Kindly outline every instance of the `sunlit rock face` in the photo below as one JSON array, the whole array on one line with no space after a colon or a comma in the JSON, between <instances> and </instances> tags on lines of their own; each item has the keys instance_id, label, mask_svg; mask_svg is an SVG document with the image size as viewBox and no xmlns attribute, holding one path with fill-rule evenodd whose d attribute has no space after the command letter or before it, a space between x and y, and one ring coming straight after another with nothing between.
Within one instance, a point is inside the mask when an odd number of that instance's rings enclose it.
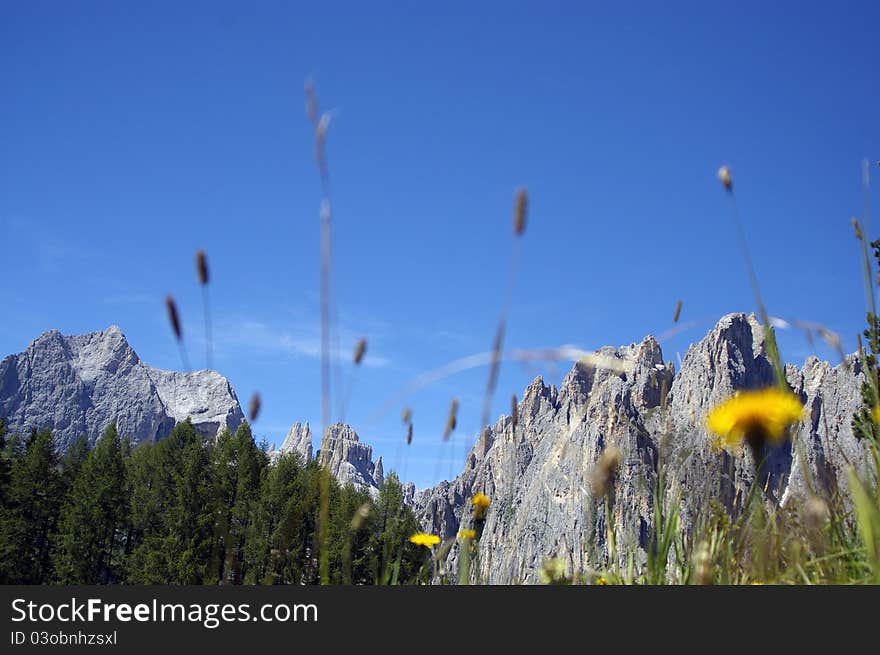
<instances>
[{"instance_id":1,"label":"sunlit rock face","mask_svg":"<svg viewBox=\"0 0 880 655\"><path fill-rule=\"evenodd\" d=\"M383 462L381 457L374 463L372 447L360 441L358 434L346 423L336 423L327 428L322 438L320 447L315 456L318 462L329 470L341 484L351 483L360 488L375 491L379 488L384 480Z\"/></svg>"},{"instance_id":2,"label":"sunlit rock face","mask_svg":"<svg viewBox=\"0 0 880 655\"><path fill-rule=\"evenodd\" d=\"M156 369L141 361L117 326L105 330L77 336L65 336L57 331L48 331L32 342L24 352L6 357L0 364L0 413L11 432L25 433L33 429L52 428L58 448L64 449L80 436L85 435L93 442L111 423L115 423L119 433L137 443L154 441L168 435L178 422L190 419L199 433L212 439L223 428L236 429L243 419L238 400L229 381L216 371L207 370L185 373Z\"/></svg>"},{"instance_id":3,"label":"sunlit rock face","mask_svg":"<svg viewBox=\"0 0 880 655\"><path fill-rule=\"evenodd\" d=\"M303 461L310 461L313 457L312 432L308 422L304 423L296 422L290 429L280 447L276 450L270 451L270 456L273 461L280 457L289 453L298 453Z\"/></svg>"}]
</instances>

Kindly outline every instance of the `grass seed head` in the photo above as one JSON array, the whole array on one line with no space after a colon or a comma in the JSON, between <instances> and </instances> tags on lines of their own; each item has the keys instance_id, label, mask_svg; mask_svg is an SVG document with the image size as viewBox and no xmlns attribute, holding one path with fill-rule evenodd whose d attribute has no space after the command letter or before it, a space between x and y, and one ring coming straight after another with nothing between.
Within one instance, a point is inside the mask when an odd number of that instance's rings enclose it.
<instances>
[{"instance_id":1,"label":"grass seed head","mask_svg":"<svg viewBox=\"0 0 880 655\"><path fill-rule=\"evenodd\" d=\"M855 234L856 238L860 241L864 239L864 236L858 220L855 216L851 218L851 223L853 227Z\"/></svg>"},{"instance_id":2,"label":"grass seed head","mask_svg":"<svg viewBox=\"0 0 880 655\"><path fill-rule=\"evenodd\" d=\"M209 272L206 255L204 250L198 249L195 256L196 263L196 267L199 281L202 286L207 285L209 281Z\"/></svg>"},{"instance_id":3,"label":"grass seed head","mask_svg":"<svg viewBox=\"0 0 880 655\"><path fill-rule=\"evenodd\" d=\"M619 449L612 445L605 448L599 458L593 472L592 485L592 489L595 496L599 498L604 497L612 488L615 476L621 462L622 456Z\"/></svg>"},{"instance_id":4,"label":"grass seed head","mask_svg":"<svg viewBox=\"0 0 880 655\"><path fill-rule=\"evenodd\" d=\"M804 509L804 517L806 525L811 529L815 530L824 526L830 518L830 511L826 502L818 496L812 496L807 502Z\"/></svg>"},{"instance_id":5,"label":"grass seed head","mask_svg":"<svg viewBox=\"0 0 880 655\"><path fill-rule=\"evenodd\" d=\"M401 417L403 423L405 424L411 422L412 412L411 408L407 407L403 411Z\"/></svg>"},{"instance_id":6,"label":"grass seed head","mask_svg":"<svg viewBox=\"0 0 880 655\"><path fill-rule=\"evenodd\" d=\"M516 428L518 424L518 403L516 394L513 394L511 401L511 417L512 427Z\"/></svg>"},{"instance_id":7,"label":"grass seed head","mask_svg":"<svg viewBox=\"0 0 880 655\"><path fill-rule=\"evenodd\" d=\"M676 304L673 319L673 323L677 323L680 317L681 312L682 308L682 300L679 299Z\"/></svg>"},{"instance_id":8,"label":"grass seed head","mask_svg":"<svg viewBox=\"0 0 880 655\"><path fill-rule=\"evenodd\" d=\"M357 343L354 352L353 361L355 365L360 365L365 355L367 347L367 343L366 339L361 338Z\"/></svg>"},{"instance_id":9,"label":"grass seed head","mask_svg":"<svg viewBox=\"0 0 880 655\"><path fill-rule=\"evenodd\" d=\"M411 445L413 438L413 425L414 424L410 423L408 425L406 442L408 446Z\"/></svg>"},{"instance_id":10,"label":"grass seed head","mask_svg":"<svg viewBox=\"0 0 880 655\"><path fill-rule=\"evenodd\" d=\"M457 423L457 414L459 406L459 402L457 398L454 398L451 403L447 420L443 436L444 441L448 439L452 432L456 429Z\"/></svg>"},{"instance_id":11,"label":"grass seed head","mask_svg":"<svg viewBox=\"0 0 880 655\"><path fill-rule=\"evenodd\" d=\"M369 516L371 509L371 502L365 502L355 512L350 525L353 532L359 530Z\"/></svg>"},{"instance_id":12,"label":"grass seed head","mask_svg":"<svg viewBox=\"0 0 880 655\"><path fill-rule=\"evenodd\" d=\"M176 304L172 296L168 295L165 300L168 316L174 335L179 342L182 338L182 329Z\"/></svg>"},{"instance_id":13,"label":"grass seed head","mask_svg":"<svg viewBox=\"0 0 880 655\"><path fill-rule=\"evenodd\" d=\"M306 80L304 89L306 96L306 112L309 119L316 126L318 122L318 110L317 99L313 82L310 80Z\"/></svg>"},{"instance_id":14,"label":"grass seed head","mask_svg":"<svg viewBox=\"0 0 880 655\"><path fill-rule=\"evenodd\" d=\"M250 400L249 407L249 421L252 423L256 421L259 415L261 407L261 396L259 392L255 392L252 396Z\"/></svg>"},{"instance_id":15,"label":"grass seed head","mask_svg":"<svg viewBox=\"0 0 880 655\"><path fill-rule=\"evenodd\" d=\"M720 167L717 173L718 178L728 192L732 192L733 183L730 170L728 166L725 165Z\"/></svg>"},{"instance_id":16,"label":"grass seed head","mask_svg":"<svg viewBox=\"0 0 880 655\"><path fill-rule=\"evenodd\" d=\"M516 235L520 236L523 234L525 227L528 199L526 190L523 188L519 188L516 193L514 217L514 230Z\"/></svg>"}]
</instances>

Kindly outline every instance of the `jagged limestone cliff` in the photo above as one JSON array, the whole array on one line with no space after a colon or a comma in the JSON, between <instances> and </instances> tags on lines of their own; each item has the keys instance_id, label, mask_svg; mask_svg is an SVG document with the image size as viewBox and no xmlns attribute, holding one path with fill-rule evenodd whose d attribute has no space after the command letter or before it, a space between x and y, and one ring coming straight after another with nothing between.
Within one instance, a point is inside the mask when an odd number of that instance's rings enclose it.
<instances>
[{"instance_id":1,"label":"jagged limestone cliff","mask_svg":"<svg viewBox=\"0 0 880 655\"><path fill-rule=\"evenodd\" d=\"M416 494L416 511L425 529L449 539L468 523L469 497L478 490L493 498L480 544L479 579L489 583L535 582L542 559L552 555L564 559L569 570L583 570L607 554L605 520L613 521L619 551L612 554L623 567L630 552L643 562L651 529L653 499L659 470L664 469L666 501L680 503L683 530L688 530L700 508L713 499L735 511L754 478L754 467L747 456L735 456L714 450L703 423L707 410L739 389L760 388L773 383L772 369L764 348L763 331L753 316L733 314L723 317L704 339L689 349L677 374L662 358L660 347L651 336L632 346L599 351L621 361L623 373L577 364L557 388L537 377L526 390L518 406L518 426L505 416L483 431L469 455L463 472L454 480ZM801 368L787 366L788 381L807 407L804 420L793 429L793 440L771 453L761 488L767 502L792 503L808 494L808 481L833 494L846 495L846 462L867 462L864 445L854 437L849 423L859 405L862 376L857 359L851 357L835 367L812 358ZM601 452L611 444L621 451L621 464L613 486L610 519L591 488L593 471ZM457 548L452 549L447 569L454 577Z\"/></svg>"},{"instance_id":2,"label":"jagged limestone cliff","mask_svg":"<svg viewBox=\"0 0 880 655\"><path fill-rule=\"evenodd\" d=\"M328 427L323 436L320 447L316 454L317 461L328 469L342 484L351 483L366 489L378 489L384 480L383 464L381 456L375 463L372 458L372 447L360 441L358 435L348 424L337 423Z\"/></svg>"}]
</instances>

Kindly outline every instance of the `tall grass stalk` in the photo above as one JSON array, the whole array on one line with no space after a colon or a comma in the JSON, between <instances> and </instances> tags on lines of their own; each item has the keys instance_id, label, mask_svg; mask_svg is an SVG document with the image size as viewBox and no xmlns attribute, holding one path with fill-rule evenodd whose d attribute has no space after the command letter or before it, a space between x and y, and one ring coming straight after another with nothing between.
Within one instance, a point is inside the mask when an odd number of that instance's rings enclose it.
<instances>
[{"instance_id":1,"label":"tall grass stalk","mask_svg":"<svg viewBox=\"0 0 880 655\"><path fill-rule=\"evenodd\" d=\"M213 367L213 350L212 327L208 287L209 281L209 271L206 254L203 250L198 250L195 255L197 275L202 291L203 313L203 318L205 334L206 362L206 368L210 371Z\"/></svg>"},{"instance_id":2,"label":"tall grass stalk","mask_svg":"<svg viewBox=\"0 0 880 655\"><path fill-rule=\"evenodd\" d=\"M731 205L733 222L735 226L742 255L744 259L750 284L763 326L767 353L772 363L777 383L784 390L789 390L774 331L760 291L757 276L748 245L729 169L723 167L719 171L719 178L727 190Z\"/></svg>"},{"instance_id":3,"label":"tall grass stalk","mask_svg":"<svg viewBox=\"0 0 880 655\"><path fill-rule=\"evenodd\" d=\"M490 423L491 402L498 380L508 317L521 252L520 237L524 233L528 200L526 189L521 188L516 191L514 211L514 237L506 286L501 310L491 351L492 355L489 365L489 370L483 405L480 428Z\"/></svg>"},{"instance_id":4,"label":"tall grass stalk","mask_svg":"<svg viewBox=\"0 0 880 655\"><path fill-rule=\"evenodd\" d=\"M322 194L320 214L320 275L321 373L322 436L331 423L331 351L332 321L335 314L332 308L332 241L331 222L332 212L329 170L325 149L327 131L330 121L330 113L321 113L314 86L310 80L305 85L307 114L313 130L315 142L315 157L319 172ZM320 578L323 585L329 583L329 555L327 551L328 521L330 516L324 512L324 506L329 507L329 482L325 485L322 478L320 503L321 509L318 550Z\"/></svg>"}]
</instances>

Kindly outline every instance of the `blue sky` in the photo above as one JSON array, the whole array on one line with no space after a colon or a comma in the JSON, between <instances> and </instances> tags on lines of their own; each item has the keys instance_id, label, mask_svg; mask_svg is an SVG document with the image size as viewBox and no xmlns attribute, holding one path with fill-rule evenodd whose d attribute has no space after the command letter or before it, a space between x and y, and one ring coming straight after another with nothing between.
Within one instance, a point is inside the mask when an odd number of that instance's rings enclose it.
<instances>
[{"instance_id":1,"label":"blue sky","mask_svg":"<svg viewBox=\"0 0 880 655\"><path fill-rule=\"evenodd\" d=\"M485 368L443 379L377 417L377 410L413 377L459 357L489 350L505 288L512 244L511 217L515 187L527 186L531 203L508 324L507 345L512 348L620 345L669 330L676 300L683 299L682 321L697 324L661 345L673 362L725 312L755 309L724 193L714 176L720 164L729 164L764 298L772 315L825 323L853 350L865 311L858 252L849 217L864 214L860 162L871 159L876 213L880 150L876 49L877 3L635 3L616 9L605 3L355 3L69 3L33 1L0 6L0 275L0 354L18 352L47 328L78 334L118 323L145 362L170 369L181 365L163 310L166 292L178 298L191 361L204 366L200 295L193 267L193 251L204 247L211 265L216 367L231 379L243 403L258 389L265 407L255 431L278 443L297 419L320 425L318 273L320 188L302 86L310 76L332 118L327 147L334 197L335 283L342 360L362 335L369 340L369 361L355 374L340 364L348 401L344 416L385 459L387 468L403 469L401 408L413 408L416 439L406 458L406 477L423 486L457 472L479 427ZM503 366L492 415L503 413L536 373L557 384L569 365ZM814 349L792 330L780 336L784 357L799 363ZM449 401L462 400L453 446L439 447Z\"/></svg>"}]
</instances>

